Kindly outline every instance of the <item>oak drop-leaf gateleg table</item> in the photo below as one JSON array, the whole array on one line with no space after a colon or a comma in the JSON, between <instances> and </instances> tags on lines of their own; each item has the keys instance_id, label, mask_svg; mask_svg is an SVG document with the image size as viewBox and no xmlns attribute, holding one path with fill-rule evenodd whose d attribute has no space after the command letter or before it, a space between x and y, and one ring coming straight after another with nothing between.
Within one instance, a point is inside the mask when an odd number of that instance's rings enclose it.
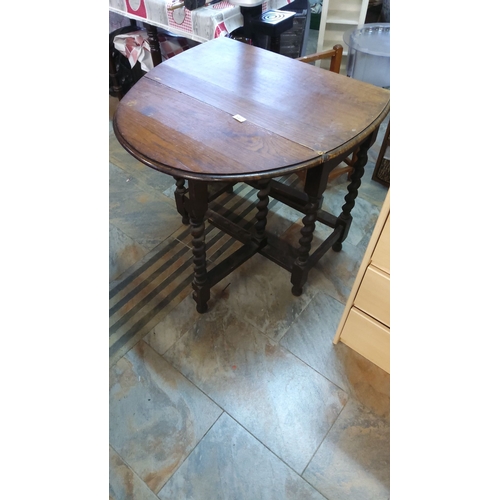
<instances>
[{"instance_id":1,"label":"oak drop-leaf gateleg table","mask_svg":"<svg viewBox=\"0 0 500 500\"><path fill-rule=\"evenodd\" d=\"M198 313L206 312L211 288L257 252L291 272L292 295L301 295L309 271L328 250L340 251L349 231L353 208L367 160L367 151L374 143L380 124L389 112L390 91L222 36L192 48L165 61L148 72L120 101L113 122L115 134L121 145L137 159L152 168L174 177L176 181L175 203L183 222L191 227L194 266L193 295ZM255 226L248 230L211 209L211 201L240 181L258 188ZM300 239L294 246L267 232L266 225L270 196L304 214ZM356 158L341 213L336 217L320 208L330 172L355 151ZM206 220L244 244L218 265L207 271L205 241L205 224ZM334 230L312 254L311 244L317 220ZM302 171L307 172L302 190L282 184L275 178Z\"/></svg>"}]
</instances>

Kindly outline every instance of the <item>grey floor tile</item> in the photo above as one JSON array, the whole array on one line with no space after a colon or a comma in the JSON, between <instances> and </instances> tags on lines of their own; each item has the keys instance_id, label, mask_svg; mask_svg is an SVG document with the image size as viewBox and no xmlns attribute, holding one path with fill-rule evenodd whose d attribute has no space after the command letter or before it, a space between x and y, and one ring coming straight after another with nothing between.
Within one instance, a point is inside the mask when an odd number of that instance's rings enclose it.
<instances>
[{"instance_id":1,"label":"grey floor tile","mask_svg":"<svg viewBox=\"0 0 500 500\"><path fill-rule=\"evenodd\" d=\"M160 500L281 500L324 500L324 496L319 493L230 417L224 413L178 470L158 494Z\"/></svg>"},{"instance_id":2,"label":"grey floor tile","mask_svg":"<svg viewBox=\"0 0 500 500\"><path fill-rule=\"evenodd\" d=\"M198 443L222 412L220 408L146 344L141 341L112 367L110 373L110 395L109 410L110 430L109 434L110 444L153 492L157 493L165 483Z\"/></svg>"},{"instance_id":3,"label":"grey floor tile","mask_svg":"<svg viewBox=\"0 0 500 500\"><path fill-rule=\"evenodd\" d=\"M304 214L293 209L282 203L278 203L273 211L269 214L266 226L266 231L280 237L293 225L301 222ZM298 238L291 243L298 248Z\"/></svg>"},{"instance_id":4,"label":"grey floor tile","mask_svg":"<svg viewBox=\"0 0 500 500\"><path fill-rule=\"evenodd\" d=\"M151 491L135 472L128 467L117 453L110 447L109 450L109 500L157 500L157 496Z\"/></svg>"},{"instance_id":5,"label":"grey floor tile","mask_svg":"<svg viewBox=\"0 0 500 500\"><path fill-rule=\"evenodd\" d=\"M332 341L339 321L345 306L331 297L323 293L318 293L311 301L296 321L281 340L280 343L303 361L344 390L348 389L344 383L343 377L339 377L335 368L334 348Z\"/></svg>"},{"instance_id":6,"label":"grey floor tile","mask_svg":"<svg viewBox=\"0 0 500 500\"><path fill-rule=\"evenodd\" d=\"M370 166L367 166L365 175L363 178L361 187L359 191L359 197L370 203L375 206L380 210L386 197L388 192L388 188L380 183L376 181L371 179L374 169L375 164L374 163Z\"/></svg>"},{"instance_id":7,"label":"grey floor tile","mask_svg":"<svg viewBox=\"0 0 500 500\"><path fill-rule=\"evenodd\" d=\"M364 255L365 249L351 244L345 240L341 252L335 252L329 249L309 272L308 281L309 286L318 291L323 291L345 305L352 288L357 273Z\"/></svg>"},{"instance_id":8,"label":"grey floor tile","mask_svg":"<svg viewBox=\"0 0 500 500\"><path fill-rule=\"evenodd\" d=\"M109 165L109 193L110 215L113 215L114 211L118 209L123 198L130 197L134 197L138 198L145 194L144 190L133 176L128 175L124 170L110 162Z\"/></svg>"},{"instance_id":9,"label":"grey floor tile","mask_svg":"<svg viewBox=\"0 0 500 500\"><path fill-rule=\"evenodd\" d=\"M186 297L161 321L144 337L144 341L148 343L154 350L163 355L199 318L199 314L196 310L196 306L191 294Z\"/></svg>"},{"instance_id":10,"label":"grey floor tile","mask_svg":"<svg viewBox=\"0 0 500 500\"><path fill-rule=\"evenodd\" d=\"M182 225L181 219L169 198L155 190L143 188L139 182L117 166L110 164L110 222L133 240L148 250L152 249L163 241Z\"/></svg>"},{"instance_id":11,"label":"grey floor tile","mask_svg":"<svg viewBox=\"0 0 500 500\"><path fill-rule=\"evenodd\" d=\"M347 395L336 386L277 344L263 335L256 329L240 320L220 306L211 312L204 314L186 334L163 355L188 378L273 452L299 473L303 470L335 420L346 401Z\"/></svg>"},{"instance_id":12,"label":"grey floor tile","mask_svg":"<svg viewBox=\"0 0 500 500\"><path fill-rule=\"evenodd\" d=\"M303 477L330 500L388 500L390 485L390 443L389 420L379 417L357 402L351 400L347 404L304 473Z\"/></svg>"},{"instance_id":13,"label":"grey floor tile","mask_svg":"<svg viewBox=\"0 0 500 500\"><path fill-rule=\"evenodd\" d=\"M134 179L145 190L153 190L160 195L176 183L172 176L159 172L151 168L140 162L131 155L121 146L113 133L111 133L109 139L109 154L110 162L122 169L129 177ZM172 201L172 206L175 206Z\"/></svg>"},{"instance_id":14,"label":"grey floor tile","mask_svg":"<svg viewBox=\"0 0 500 500\"><path fill-rule=\"evenodd\" d=\"M147 250L112 224L110 222L109 227L109 280L112 281L116 279L134 264L147 254Z\"/></svg>"},{"instance_id":15,"label":"grey floor tile","mask_svg":"<svg viewBox=\"0 0 500 500\"><path fill-rule=\"evenodd\" d=\"M389 416L390 408L390 375L374 364L344 344L340 343L333 345L332 341L335 335L336 329L344 310L344 305L324 293L318 293L311 301L283 338L280 343L299 358L349 394L353 398L360 402L380 416Z\"/></svg>"},{"instance_id":16,"label":"grey floor tile","mask_svg":"<svg viewBox=\"0 0 500 500\"><path fill-rule=\"evenodd\" d=\"M220 282L214 292L225 289L225 306L233 311L244 321L255 327L261 332L273 340L278 341L285 333L309 302L315 292L305 287L303 294L299 297L295 297L291 292L290 273L257 253L225 279Z\"/></svg>"}]
</instances>

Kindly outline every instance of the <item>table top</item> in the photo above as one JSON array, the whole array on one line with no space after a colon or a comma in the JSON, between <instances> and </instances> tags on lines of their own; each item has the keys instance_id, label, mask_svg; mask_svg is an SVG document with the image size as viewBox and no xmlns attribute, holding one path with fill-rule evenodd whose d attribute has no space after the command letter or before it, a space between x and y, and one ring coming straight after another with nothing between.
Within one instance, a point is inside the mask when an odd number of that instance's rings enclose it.
<instances>
[{"instance_id":1,"label":"table top","mask_svg":"<svg viewBox=\"0 0 500 500\"><path fill-rule=\"evenodd\" d=\"M217 38L186 51L164 62L146 74L121 100L114 118L115 133L122 146L143 163L162 172L189 179L245 181L282 175L318 165L323 162L340 156L362 142L378 127L389 111L389 91L259 48L227 38Z\"/></svg>"}]
</instances>

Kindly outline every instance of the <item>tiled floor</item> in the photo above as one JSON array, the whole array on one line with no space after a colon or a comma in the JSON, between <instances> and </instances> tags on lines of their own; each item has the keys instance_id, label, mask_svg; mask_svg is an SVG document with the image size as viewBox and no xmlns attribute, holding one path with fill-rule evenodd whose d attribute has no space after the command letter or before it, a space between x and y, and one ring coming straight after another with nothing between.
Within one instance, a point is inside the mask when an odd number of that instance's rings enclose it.
<instances>
[{"instance_id":1,"label":"tiled floor","mask_svg":"<svg viewBox=\"0 0 500 500\"><path fill-rule=\"evenodd\" d=\"M190 295L192 271L189 229L180 222L173 198L173 179L138 163L117 143L110 123L110 433L110 499L232 500L381 499L389 498L389 375L341 343L333 347L335 330L388 188L370 179L385 128L372 150L353 213L354 223L341 253L327 253L310 274L302 297L293 297L288 272L257 255L213 288L208 313L199 316ZM303 216L273 200L268 229L290 240L296 237ZM237 185L233 194L220 198L220 210L230 208L251 224L256 191L245 185ZM220 261L239 244L215 229L208 227L207 239L209 266ZM325 194L324 207L336 215L346 193L347 179L343 176L332 183ZM110 119L118 102L110 98ZM318 224L316 245L324 233ZM286 182L297 184L299 180L291 175Z\"/></svg>"}]
</instances>

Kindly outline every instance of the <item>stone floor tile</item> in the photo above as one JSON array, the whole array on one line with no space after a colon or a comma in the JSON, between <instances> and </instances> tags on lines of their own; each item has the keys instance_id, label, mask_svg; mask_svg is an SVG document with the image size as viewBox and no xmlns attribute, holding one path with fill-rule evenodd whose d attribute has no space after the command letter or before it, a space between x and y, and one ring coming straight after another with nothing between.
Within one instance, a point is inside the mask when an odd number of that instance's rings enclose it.
<instances>
[{"instance_id":1,"label":"stone floor tile","mask_svg":"<svg viewBox=\"0 0 500 500\"><path fill-rule=\"evenodd\" d=\"M112 281L116 279L147 254L147 250L112 224L110 222L109 227L109 280Z\"/></svg>"},{"instance_id":2,"label":"stone floor tile","mask_svg":"<svg viewBox=\"0 0 500 500\"><path fill-rule=\"evenodd\" d=\"M308 284L314 291L323 291L345 305L350 293L356 276L363 258L365 250L353 245L346 241L343 244L343 248L339 253L329 249L310 271L308 277Z\"/></svg>"},{"instance_id":3,"label":"stone floor tile","mask_svg":"<svg viewBox=\"0 0 500 500\"><path fill-rule=\"evenodd\" d=\"M214 289L214 293L224 289L225 307L229 308L243 320L256 328L271 339L278 342L309 302L316 291L305 287L301 297L296 297L291 292L290 273L257 253L250 259L218 284Z\"/></svg>"},{"instance_id":4,"label":"stone floor tile","mask_svg":"<svg viewBox=\"0 0 500 500\"><path fill-rule=\"evenodd\" d=\"M140 162L131 155L121 146L113 133L109 136L109 157L111 162L125 172L129 178L133 178L141 187L147 191L151 189L160 194L176 183L172 176L155 170ZM173 202L171 206L175 206Z\"/></svg>"},{"instance_id":5,"label":"stone floor tile","mask_svg":"<svg viewBox=\"0 0 500 500\"><path fill-rule=\"evenodd\" d=\"M109 500L158 500L156 495L151 491L135 472L128 467L117 453L110 447L109 450Z\"/></svg>"},{"instance_id":6,"label":"stone floor tile","mask_svg":"<svg viewBox=\"0 0 500 500\"><path fill-rule=\"evenodd\" d=\"M303 470L335 420L346 401L347 394L287 351L252 327L238 319L220 305L202 316L191 329L165 353L164 357L174 365L189 379L266 446L299 473Z\"/></svg>"},{"instance_id":7,"label":"stone floor tile","mask_svg":"<svg viewBox=\"0 0 500 500\"><path fill-rule=\"evenodd\" d=\"M371 179L374 169L374 164L373 167L366 169L365 174L362 179L362 184L358 196L368 202L375 206L380 210L387 195L389 188L376 181Z\"/></svg>"},{"instance_id":8,"label":"stone floor tile","mask_svg":"<svg viewBox=\"0 0 500 500\"><path fill-rule=\"evenodd\" d=\"M276 209L268 217L268 221L266 225L266 231L276 236L281 237L292 225L300 223L302 228L301 220L305 215L282 203L276 204ZM298 239L297 239L290 242L293 246L298 247Z\"/></svg>"},{"instance_id":9,"label":"stone floor tile","mask_svg":"<svg viewBox=\"0 0 500 500\"><path fill-rule=\"evenodd\" d=\"M196 310L196 305L190 293L186 298L185 298L161 321L144 337L144 341L148 343L155 351L162 355L178 340L179 340L186 331L190 327L199 319L199 314Z\"/></svg>"},{"instance_id":10,"label":"stone floor tile","mask_svg":"<svg viewBox=\"0 0 500 500\"><path fill-rule=\"evenodd\" d=\"M229 416L225 412L158 494L159 500L178 500L182 499L201 500L324 500L324 496L320 494Z\"/></svg>"},{"instance_id":11,"label":"stone floor tile","mask_svg":"<svg viewBox=\"0 0 500 500\"><path fill-rule=\"evenodd\" d=\"M390 408L390 375L380 368L341 342L333 346L333 339L345 306L324 293L318 293L311 301L296 321L281 340L280 344L306 363L349 394L353 398L357 400L380 416L389 416Z\"/></svg>"},{"instance_id":12,"label":"stone floor tile","mask_svg":"<svg viewBox=\"0 0 500 500\"><path fill-rule=\"evenodd\" d=\"M194 448L220 415L222 410L145 343L141 341L113 366L110 371L109 433L110 445L137 474L155 494L156 494Z\"/></svg>"},{"instance_id":13,"label":"stone floor tile","mask_svg":"<svg viewBox=\"0 0 500 500\"><path fill-rule=\"evenodd\" d=\"M110 163L110 222L136 242L148 250L152 249L163 241L182 225L181 219L171 202L166 196L151 189L144 189L135 179L119 168Z\"/></svg>"},{"instance_id":14,"label":"stone floor tile","mask_svg":"<svg viewBox=\"0 0 500 500\"><path fill-rule=\"evenodd\" d=\"M302 476L318 490L330 500L388 500L390 495L390 430L389 420L376 415L354 400L350 400L335 423Z\"/></svg>"}]
</instances>

